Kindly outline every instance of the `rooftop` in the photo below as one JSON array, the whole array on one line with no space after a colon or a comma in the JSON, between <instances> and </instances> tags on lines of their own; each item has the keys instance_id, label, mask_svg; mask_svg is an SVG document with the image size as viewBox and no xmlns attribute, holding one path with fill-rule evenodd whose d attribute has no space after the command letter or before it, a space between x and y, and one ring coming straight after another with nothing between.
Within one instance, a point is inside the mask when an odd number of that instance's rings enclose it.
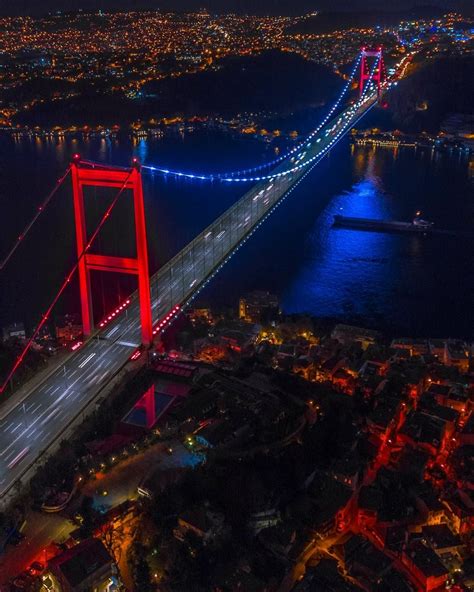
<instances>
[{"instance_id":1,"label":"rooftop","mask_svg":"<svg viewBox=\"0 0 474 592\"><path fill-rule=\"evenodd\" d=\"M54 572L60 572L70 585L73 588L79 585L90 576L105 566L112 564L112 559L101 541L97 539L88 539L65 551L50 561L48 565L49 569Z\"/></svg>"},{"instance_id":2,"label":"rooftop","mask_svg":"<svg viewBox=\"0 0 474 592\"><path fill-rule=\"evenodd\" d=\"M434 549L441 549L459 546L462 544L459 536L453 533L446 524L438 524L436 525L423 526L422 531L423 535Z\"/></svg>"},{"instance_id":3,"label":"rooftop","mask_svg":"<svg viewBox=\"0 0 474 592\"><path fill-rule=\"evenodd\" d=\"M424 575L426 577L433 577L438 578L449 573L433 550L420 542L415 542L406 552L410 559Z\"/></svg>"}]
</instances>

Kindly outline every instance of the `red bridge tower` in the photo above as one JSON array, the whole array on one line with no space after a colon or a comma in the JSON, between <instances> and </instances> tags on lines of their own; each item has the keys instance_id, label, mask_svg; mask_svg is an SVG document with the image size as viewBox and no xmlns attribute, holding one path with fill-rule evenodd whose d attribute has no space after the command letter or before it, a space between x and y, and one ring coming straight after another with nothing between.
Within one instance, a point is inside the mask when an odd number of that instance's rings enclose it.
<instances>
[{"instance_id":1,"label":"red bridge tower","mask_svg":"<svg viewBox=\"0 0 474 592\"><path fill-rule=\"evenodd\" d=\"M365 82L370 79L374 80L377 84L377 89L379 100L381 93L381 85L386 79L386 70L383 57L383 51L381 46L375 49L368 49L365 47L360 48L362 56L361 61L360 73L359 92L360 96L363 94ZM375 69L372 75L372 77L367 58L375 58L376 62Z\"/></svg>"},{"instance_id":2,"label":"red bridge tower","mask_svg":"<svg viewBox=\"0 0 474 592\"><path fill-rule=\"evenodd\" d=\"M79 155L75 155L71 166L76 234L77 252L80 259L78 268L83 328L84 335L89 337L94 327L90 277L90 270L96 270L110 272L119 272L137 275L142 337L142 344L147 345L151 344L153 337L146 229L141 172L138 162L134 162L132 169L127 169L96 165L92 166L87 163L82 162ZM120 190L131 190L133 194L134 214L135 222L136 258L129 258L87 253L81 257L87 244L87 235L83 188L86 186L116 188Z\"/></svg>"}]
</instances>

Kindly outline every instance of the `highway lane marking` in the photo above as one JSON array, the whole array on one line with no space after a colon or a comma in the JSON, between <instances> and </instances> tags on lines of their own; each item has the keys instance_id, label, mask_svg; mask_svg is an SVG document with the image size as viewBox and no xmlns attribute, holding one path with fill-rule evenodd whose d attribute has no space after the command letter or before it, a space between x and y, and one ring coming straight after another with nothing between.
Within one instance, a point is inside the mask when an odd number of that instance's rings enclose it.
<instances>
[{"instance_id":1,"label":"highway lane marking","mask_svg":"<svg viewBox=\"0 0 474 592\"><path fill-rule=\"evenodd\" d=\"M86 358L78 367L82 369L96 354L97 353L93 352L87 357Z\"/></svg>"},{"instance_id":2,"label":"highway lane marking","mask_svg":"<svg viewBox=\"0 0 474 592\"><path fill-rule=\"evenodd\" d=\"M4 456L7 451L14 446L19 439L26 435L37 422L49 411L50 407L48 407L48 408L35 418L7 447L0 452L0 457Z\"/></svg>"},{"instance_id":3,"label":"highway lane marking","mask_svg":"<svg viewBox=\"0 0 474 592\"><path fill-rule=\"evenodd\" d=\"M109 338L115 333L119 330L120 325L118 325L106 334L106 338Z\"/></svg>"},{"instance_id":4,"label":"highway lane marking","mask_svg":"<svg viewBox=\"0 0 474 592\"><path fill-rule=\"evenodd\" d=\"M68 396L68 391L70 388L71 387L67 387L63 393L55 400L55 404L59 403L63 399Z\"/></svg>"},{"instance_id":5,"label":"highway lane marking","mask_svg":"<svg viewBox=\"0 0 474 592\"><path fill-rule=\"evenodd\" d=\"M42 407L42 403L40 402L35 405L34 409L31 409L31 413L33 413L37 411L38 409Z\"/></svg>"},{"instance_id":6,"label":"highway lane marking","mask_svg":"<svg viewBox=\"0 0 474 592\"><path fill-rule=\"evenodd\" d=\"M64 398L68 398L71 394L73 392L72 387L80 381L82 377L80 375L76 380L67 385L63 393L60 397L56 399L54 403L56 404L62 400Z\"/></svg>"},{"instance_id":7,"label":"highway lane marking","mask_svg":"<svg viewBox=\"0 0 474 592\"><path fill-rule=\"evenodd\" d=\"M33 435L32 434L39 431L36 429L35 424L49 411L50 407L42 413L28 426L11 442L9 446L0 453L0 457L5 455L7 451L15 445L17 441L21 439L24 436L28 437ZM43 425L49 420L50 416L60 411L62 412L58 406L50 414L46 419L47 420L40 423ZM8 460L14 452L13 450L4 460ZM42 439L43 441L48 435L47 431ZM37 436L32 439L37 439Z\"/></svg>"},{"instance_id":8,"label":"highway lane marking","mask_svg":"<svg viewBox=\"0 0 474 592\"><path fill-rule=\"evenodd\" d=\"M28 455L30 451L30 447L28 446L25 448L20 452L15 457L7 466L8 469L12 469L22 460Z\"/></svg>"},{"instance_id":9,"label":"highway lane marking","mask_svg":"<svg viewBox=\"0 0 474 592\"><path fill-rule=\"evenodd\" d=\"M107 370L103 373L98 373L94 375L93 376L91 379L92 384L100 383L109 373L109 370Z\"/></svg>"},{"instance_id":10,"label":"highway lane marking","mask_svg":"<svg viewBox=\"0 0 474 592\"><path fill-rule=\"evenodd\" d=\"M12 458L16 451L15 450L11 450L13 451L6 457L5 456L4 462L7 463L8 463L8 461Z\"/></svg>"},{"instance_id":11,"label":"highway lane marking","mask_svg":"<svg viewBox=\"0 0 474 592\"><path fill-rule=\"evenodd\" d=\"M56 415L59 410L60 410L59 407L55 407L51 412L41 423L42 426L46 424L54 415Z\"/></svg>"},{"instance_id":12,"label":"highway lane marking","mask_svg":"<svg viewBox=\"0 0 474 592\"><path fill-rule=\"evenodd\" d=\"M110 372L111 371L107 370L101 375L100 381L104 380L105 378Z\"/></svg>"},{"instance_id":13,"label":"highway lane marking","mask_svg":"<svg viewBox=\"0 0 474 592\"><path fill-rule=\"evenodd\" d=\"M91 384L95 384L98 374L93 374L88 378L87 383Z\"/></svg>"},{"instance_id":14,"label":"highway lane marking","mask_svg":"<svg viewBox=\"0 0 474 592\"><path fill-rule=\"evenodd\" d=\"M10 444L0 452L0 456L2 456L15 445L18 441L25 433L27 428L26 428L13 440L14 441Z\"/></svg>"}]
</instances>

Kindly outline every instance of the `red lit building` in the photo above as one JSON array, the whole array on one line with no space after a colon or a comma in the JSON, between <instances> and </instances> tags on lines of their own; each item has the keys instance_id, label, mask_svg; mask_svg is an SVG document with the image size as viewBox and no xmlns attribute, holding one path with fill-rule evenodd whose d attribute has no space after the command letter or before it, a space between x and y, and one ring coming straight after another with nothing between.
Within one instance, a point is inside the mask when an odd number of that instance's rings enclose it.
<instances>
[{"instance_id":1,"label":"red lit building","mask_svg":"<svg viewBox=\"0 0 474 592\"><path fill-rule=\"evenodd\" d=\"M402 561L417 582L421 585L421 589L425 592L429 592L437 589L444 585L448 579L449 573L434 551L429 547L418 541L406 547L402 554Z\"/></svg>"},{"instance_id":2,"label":"red lit building","mask_svg":"<svg viewBox=\"0 0 474 592\"><path fill-rule=\"evenodd\" d=\"M83 327L76 315L65 315L56 320L56 338L60 344L65 345L74 341L81 337L83 332Z\"/></svg>"},{"instance_id":3,"label":"red lit building","mask_svg":"<svg viewBox=\"0 0 474 592\"><path fill-rule=\"evenodd\" d=\"M101 541L97 539L88 539L65 551L50 561L48 565L49 575L61 592L87 592L92 589L101 592L108 592L118 589L115 564Z\"/></svg>"}]
</instances>

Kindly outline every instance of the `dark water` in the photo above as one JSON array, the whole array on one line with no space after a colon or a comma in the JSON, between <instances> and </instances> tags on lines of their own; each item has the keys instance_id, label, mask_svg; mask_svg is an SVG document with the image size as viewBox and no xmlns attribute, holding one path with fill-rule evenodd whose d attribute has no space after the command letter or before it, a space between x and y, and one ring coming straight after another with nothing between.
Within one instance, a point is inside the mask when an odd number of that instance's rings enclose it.
<instances>
[{"instance_id":1,"label":"dark water","mask_svg":"<svg viewBox=\"0 0 474 592\"><path fill-rule=\"evenodd\" d=\"M429 150L352 148L344 141L305 180L226 267L202 297L204 303L236 306L239 295L254 288L268 289L278 294L285 312L304 312L379 327L395 334L472 337L474 333L474 242L462 238L441 236L426 237L372 233L331 228L334 214L408 220L418 208L441 229L474 230L474 194L466 157L436 153ZM201 132L134 143L130 140L31 140L0 136L0 254L4 254L36 207L67 165L72 154L77 151L87 158L117 164L128 164L133 151L142 161L197 170L231 169L274 158L273 148L255 140L232 138L219 133ZM74 259L74 238L71 196L68 183L0 276L0 326L17 319L31 325L49 302ZM151 270L159 267L242 194L242 187L198 184L144 176ZM124 255L131 242L129 206L125 200L98 246ZM132 289L134 285L103 274L93 280L97 316ZM92 223L106 207L108 196L93 193L87 197ZM77 285L66 292L57 312L78 310Z\"/></svg>"}]
</instances>

